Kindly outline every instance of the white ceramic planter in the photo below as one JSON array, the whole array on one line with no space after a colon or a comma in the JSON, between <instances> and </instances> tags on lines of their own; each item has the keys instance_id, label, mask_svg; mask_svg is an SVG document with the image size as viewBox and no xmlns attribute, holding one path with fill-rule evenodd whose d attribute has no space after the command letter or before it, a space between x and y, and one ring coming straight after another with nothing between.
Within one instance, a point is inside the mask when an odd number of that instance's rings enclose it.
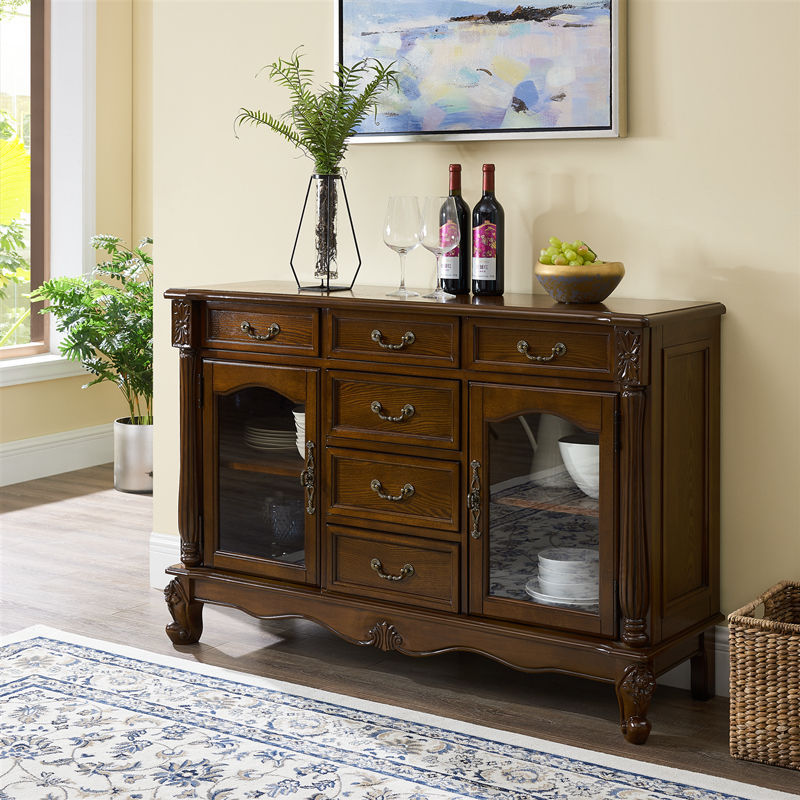
<instances>
[{"instance_id":1,"label":"white ceramic planter","mask_svg":"<svg viewBox=\"0 0 800 800\"><path fill-rule=\"evenodd\" d=\"M153 487L153 424L136 425L130 424L130 417L114 420L114 486L118 491L141 493L152 493Z\"/></svg>"}]
</instances>

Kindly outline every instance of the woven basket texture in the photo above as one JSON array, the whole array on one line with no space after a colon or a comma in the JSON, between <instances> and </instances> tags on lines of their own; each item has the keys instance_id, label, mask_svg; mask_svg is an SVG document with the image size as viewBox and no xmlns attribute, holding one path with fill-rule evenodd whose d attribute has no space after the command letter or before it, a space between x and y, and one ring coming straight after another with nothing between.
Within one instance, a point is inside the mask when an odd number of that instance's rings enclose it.
<instances>
[{"instance_id":1,"label":"woven basket texture","mask_svg":"<svg viewBox=\"0 0 800 800\"><path fill-rule=\"evenodd\" d=\"M728 616L730 640L730 752L733 757L796 769L800 769L800 582L786 581L773 587L756 600ZM763 605L763 618L752 616Z\"/></svg>"}]
</instances>

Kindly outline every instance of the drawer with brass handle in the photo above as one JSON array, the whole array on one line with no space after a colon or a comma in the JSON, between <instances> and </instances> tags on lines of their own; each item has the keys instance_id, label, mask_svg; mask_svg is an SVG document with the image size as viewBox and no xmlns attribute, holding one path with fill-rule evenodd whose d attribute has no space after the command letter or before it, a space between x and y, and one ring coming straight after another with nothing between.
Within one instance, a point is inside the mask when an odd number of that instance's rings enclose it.
<instances>
[{"instance_id":1,"label":"drawer with brass handle","mask_svg":"<svg viewBox=\"0 0 800 800\"><path fill-rule=\"evenodd\" d=\"M459 544L452 542L387 534L382 532L357 530L328 524L329 546L331 555L327 588L334 591L454 612L458 611L458 566Z\"/></svg>"},{"instance_id":2,"label":"drawer with brass handle","mask_svg":"<svg viewBox=\"0 0 800 800\"><path fill-rule=\"evenodd\" d=\"M332 372L328 374L328 395L331 405L329 436L354 442L367 442L372 446L377 442L439 447L454 450L459 447L459 409L460 385L457 381L384 375L373 380L359 373Z\"/></svg>"},{"instance_id":3,"label":"drawer with brass handle","mask_svg":"<svg viewBox=\"0 0 800 800\"><path fill-rule=\"evenodd\" d=\"M551 374L557 377L579 376L607 379L612 377L614 360L612 329L576 325L560 326L556 324L506 320L483 321L470 319L467 323L467 337L472 368L483 371L518 372L528 374Z\"/></svg>"},{"instance_id":4,"label":"drawer with brass handle","mask_svg":"<svg viewBox=\"0 0 800 800\"><path fill-rule=\"evenodd\" d=\"M234 350L246 350L265 351L295 355L316 355L318 351L318 313L316 309L290 309L280 306L261 305L249 309L238 304L234 307L221 303L207 303L203 346L223 347Z\"/></svg>"},{"instance_id":5,"label":"drawer with brass handle","mask_svg":"<svg viewBox=\"0 0 800 800\"><path fill-rule=\"evenodd\" d=\"M328 447L327 451L329 484L328 517L346 517L356 524L368 524L376 522L393 523L452 532L453 538L458 535L460 510L463 503L459 485L460 466L458 462L428 459Z\"/></svg>"},{"instance_id":6,"label":"drawer with brass handle","mask_svg":"<svg viewBox=\"0 0 800 800\"><path fill-rule=\"evenodd\" d=\"M375 361L384 364L405 364L453 367L458 367L459 344L458 340L459 318L445 316L427 317L420 314L410 315L391 313L366 316L332 310L328 317L326 338L329 355L334 358Z\"/></svg>"}]
</instances>

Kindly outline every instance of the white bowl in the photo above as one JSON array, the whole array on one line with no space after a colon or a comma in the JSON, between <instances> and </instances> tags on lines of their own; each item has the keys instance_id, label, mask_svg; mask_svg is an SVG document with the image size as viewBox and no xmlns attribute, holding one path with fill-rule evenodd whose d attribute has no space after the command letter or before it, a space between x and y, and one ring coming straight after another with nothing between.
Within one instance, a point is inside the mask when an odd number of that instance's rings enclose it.
<instances>
[{"instance_id":1,"label":"white bowl","mask_svg":"<svg viewBox=\"0 0 800 800\"><path fill-rule=\"evenodd\" d=\"M596 436L585 434L576 434L559 438L559 448L563 462L570 476L578 487L588 496L594 499L599 499L599 445Z\"/></svg>"},{"instance_id":2,"label":"white bowl","mask_svg":"<svg viewBox=\"0 0 800 800\"><path fill-rule=\"evenodd\" d=\"M553 547L541 551L538 556L540 571L545 571L545 576L551 578L560 577L564 580L585 575L595 574L598 570L599 552L596 548Z\"/></svg>"}]
</instances>

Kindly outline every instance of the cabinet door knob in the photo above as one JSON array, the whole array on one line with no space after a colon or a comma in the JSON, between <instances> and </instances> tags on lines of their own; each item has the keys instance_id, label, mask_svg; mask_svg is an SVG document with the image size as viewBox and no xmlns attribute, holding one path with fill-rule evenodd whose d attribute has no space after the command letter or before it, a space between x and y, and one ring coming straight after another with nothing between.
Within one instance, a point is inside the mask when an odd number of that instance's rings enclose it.
<instances>
[{"instance_id":1,"label":"cabinet door knob","mask_svg":"<svg viewBox=\"0 0 800 800\"><path fill-rule=\"evenodd\" d=\"M391 344L385 341L383 335L380 330L376 329L371 332L371 340L379 344L380 347L387 350L396 351L404 349L407 346L414 343L415 339L415 335L412 330L405 332L401 337L400 343L396 344Z\"/></svg>"},{"instance_id":2,"label":"cabinet door knob","mask_svg":"<svg viewBox=\"0 0 800 800\"><path fill-rule=\"evenodd\" d=\"M370 567L377 573L380 578L391 581L399 581L414 574L414 569L413 565L406 563L401 569L399 575L394 575L384 572L382 562L377 558L372 558L370 561Z\"/></svg>"},{"instance_id":3,"label":"cabinet door knob","mask_svg":"<svg viewBox=\"0 0 800 800\"><path fill-rule=\"evenodd\" d=\"M382 499L394 502L398 502L408 497L413 496L415 489L413 485L406 483L401 489L399 495L392 495L386 492L383 487L381 481L377 479L373 479L370 484L370 488Z\"/></svg>"},{"instance_id":4,"label":"cabinet door knob","mask_svg":"<svg viewBox=\"0 0 800 800\"><path fill-rule=\"evenodd\" d=\"M520 340L517 344L517 349L521 354L525 355L528 360L535 362L550 362L561 356L565 355L567 351L566 345L562 342L558 342L552 347L550 355L544 356L537 356L529 354L529 346L528 342L524 340Z\"/></svg>"},{"instance_id":5,"label":"cabinet door knob","mask_svg":"<svg viewBox=\"0 0 800 800\"><path fill-rule=\"evenodd\" d=\"M258 334L253 326L247 321L243 321L241 324L241 330L246 333L252 338L258 341L267 341L277 336L280 332L280 326L274 322L268 327L266 334Z\"/></svg>"},{"instance_id":6,"label":"cabinet door knob","mask_svg":"<svg viewBox=\"0 0 800 800\"><path fill-rule=\"evenodd\" d=\"M373 413L377 414L381 420L397 423L402 422L412 417L415 412L415 407L410 404L406 404L402 407L400 415L396 416L391 416L384 413L382 405L379 401L372 401L370 408Z\"/></svg>"}]
</instances>

